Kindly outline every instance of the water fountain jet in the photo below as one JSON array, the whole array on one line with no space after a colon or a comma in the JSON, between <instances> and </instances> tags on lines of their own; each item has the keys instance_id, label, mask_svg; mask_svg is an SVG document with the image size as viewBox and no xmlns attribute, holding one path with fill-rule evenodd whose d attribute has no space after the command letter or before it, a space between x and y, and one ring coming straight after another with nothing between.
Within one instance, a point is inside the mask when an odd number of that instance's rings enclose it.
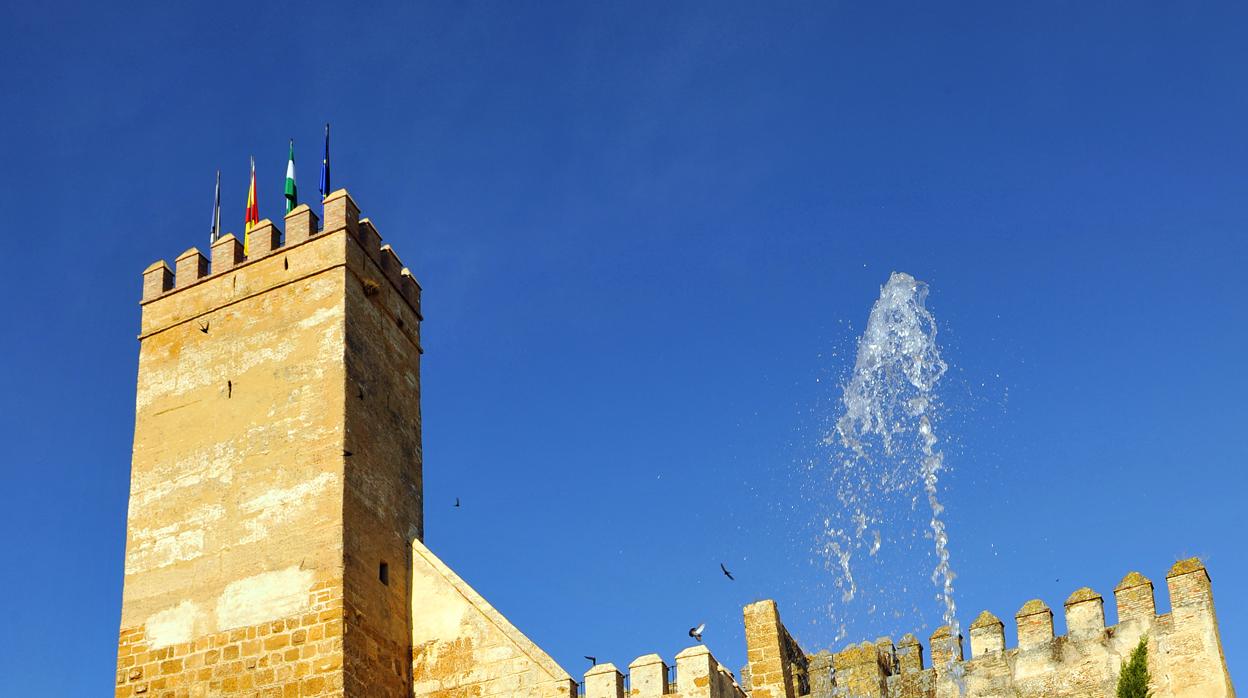
<instances>
[{"instance_id":1,"label":"water fountain jet","mask_svg":"<svg viewBox=\"0 0 1248 698\"><path fill-rule=\"evenodd\" d=\"M826 566L835 570L843 601L851 601L859 591L853 572L854 553L864 550L868 557L875 557L882 546L880 530L889 524L891 513L885 505L925 499L931 511L927 535L933 540L937 562L930 578L938 588L944 622L950 629L950 643L960 638L953 585L955 575L949 561L948 540L938 486L944 463L933 423L938 402L934 388L949 368L938 351L936 318L926 309L927 285L907 274L895 271L881 290L858 344L855 365L841 397L842 414L823 443L835 450L833 479L837 500L844 509L844 526L825 520L823 552ZM950 666L955 675L959 668Z\"/></svg>"}]
</instances>

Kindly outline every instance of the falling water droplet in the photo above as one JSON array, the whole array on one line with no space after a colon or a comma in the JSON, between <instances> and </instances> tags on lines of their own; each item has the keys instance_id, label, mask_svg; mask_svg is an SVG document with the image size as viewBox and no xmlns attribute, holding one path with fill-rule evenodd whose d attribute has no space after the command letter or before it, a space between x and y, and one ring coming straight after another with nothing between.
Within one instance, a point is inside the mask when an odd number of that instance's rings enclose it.
<instances>
[{"instance_id":1,"label":"falling water droplet","mask_svg":"<svg viewBox=\"0 0 1248 698\"><path fill-rule=\"evenodd\" d=\"M833 573L843 602L852 601L859 590L854 575L855 552L864 551L873 559L882 548L880 529L888 530L899 514L925 500L931 513L923 536L933 541L936 563L930 574L952 639L960 636L954 597L954 573L949 561L948 538L943 516L945 509L939 499L939 477L945 466L934 423L938 402L935 387L948 369L936 343L936 319L925 306L928 287L908 274L894 272L881 290L858 344L855 364L840 401L843 413L821 443L833 450L831 486L842 508L824 521L821 549L825 567ZM951 663L949 668L961 692L965 691L959 664ZM887 541L908 543L903 536L890 534ZM844 636L847 628L841 623L837 640Z\"/></svg>"}]
</instances>

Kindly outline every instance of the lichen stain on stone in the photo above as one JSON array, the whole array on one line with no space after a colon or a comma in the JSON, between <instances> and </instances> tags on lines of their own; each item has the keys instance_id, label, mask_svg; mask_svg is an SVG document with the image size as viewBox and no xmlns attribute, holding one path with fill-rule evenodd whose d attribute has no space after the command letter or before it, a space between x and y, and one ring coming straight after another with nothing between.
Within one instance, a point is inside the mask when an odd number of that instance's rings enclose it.
<instances>
[{"instance_id":1,"label":"lichen stain on stone","mask_svg":"<svg viewBox=\"0 0 1248 698\"><path fill-rule=\"evenodd\" d=\"M458 683L459 679L468 675L477 664L473 640L468 637L461 637L449 642L433 641L424 644L418 649L414 649L413 674L414 681L436 681L443 685Z\"/></svg>"}]
</instances>

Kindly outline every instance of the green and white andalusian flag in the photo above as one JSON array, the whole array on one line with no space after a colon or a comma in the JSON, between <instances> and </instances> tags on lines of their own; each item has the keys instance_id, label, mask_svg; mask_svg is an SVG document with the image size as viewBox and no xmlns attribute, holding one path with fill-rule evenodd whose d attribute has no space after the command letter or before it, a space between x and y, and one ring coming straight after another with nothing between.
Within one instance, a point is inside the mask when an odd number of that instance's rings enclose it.
<instances>
[{"instance_id":1,"label":"green and white andalusian flag","mask_svg":"<svg viewBox=\"0 0 1248 698\"><path fill-rule=\"evenodd\" d=\"M285 183L285 195L286 203L285 212L290 213L297 205L297 193L294 156L293 151L293 138L290 142L289 157Z\"/></svg>"}]
</instances>

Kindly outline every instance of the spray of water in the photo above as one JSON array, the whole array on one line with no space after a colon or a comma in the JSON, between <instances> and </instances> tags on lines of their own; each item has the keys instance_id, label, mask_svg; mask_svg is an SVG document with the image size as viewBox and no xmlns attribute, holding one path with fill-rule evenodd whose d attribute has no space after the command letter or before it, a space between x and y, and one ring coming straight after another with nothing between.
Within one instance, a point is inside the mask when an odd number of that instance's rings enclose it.
<instances>
[{"instance_id":1,"label":"spray of water","mask_svg":"<svg viewBox=\"0 0 1248 698\"><path fill-rule=\"evenodd\" d=\"M908 274L895 272L882 288L857 347L856 362L841 399L842 414L823 441L833 454L834 472L830 481L841 509L824 520L822 551L826 566L835 573L843 602L853 601L859 590L854 574L855 556L877 557L884 543L911 544L898 522L908 505L912 512L923 498L930 508L927 536L934 541L936 563L931 576L951 638L959 637L953 583L955 576L949 562L948 541L938 494L939 477L944 465L933 423L937 405L935 387L948 368L936 344L937 325L925 305L928 287ZM904 580L890 579L888 583L905 586ZM950 666L956 680L961 666Z\"/></svg>"}]
</instances>

